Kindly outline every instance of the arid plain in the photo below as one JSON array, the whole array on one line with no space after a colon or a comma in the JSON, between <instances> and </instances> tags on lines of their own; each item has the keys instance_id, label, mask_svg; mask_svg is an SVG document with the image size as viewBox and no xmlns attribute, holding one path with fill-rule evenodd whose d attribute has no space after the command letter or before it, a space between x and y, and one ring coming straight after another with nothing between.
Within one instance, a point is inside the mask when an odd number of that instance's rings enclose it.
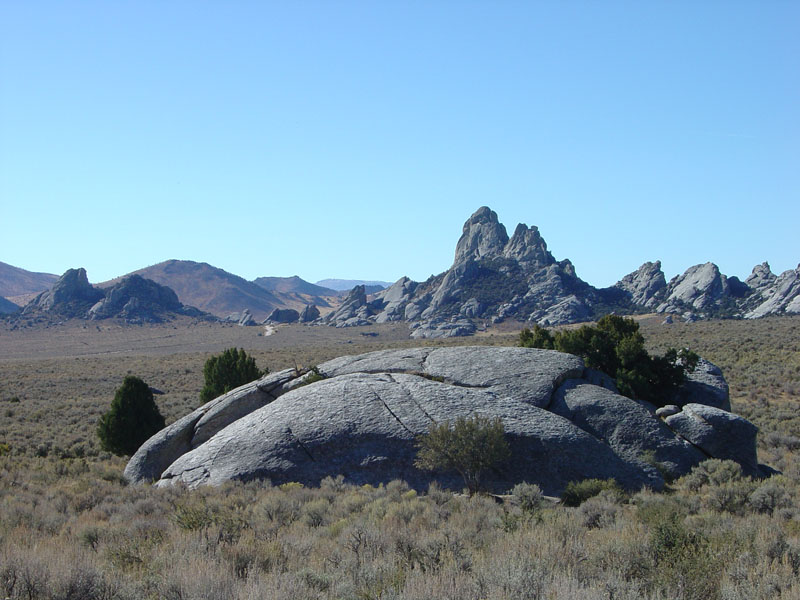
<instances>
[{"instance_id":1,"label":"arid plain","mask_svg":"<svg viewBox=\"0 0 800 600\"><path fill-rule=\"evenodd\" d=\"M155 398L168 423L197 406L205 359L227 347L244 347L262 369L310 366L339 355L418 345L403 324L340 329L316 326L247 327L180 320L155 327L73 321L44 328L0 329L0 592L11 598L781 598L800 598L800 317L662 324L663 317L643 317L639 321L651 353L686 345L721 367L730 385L733 410L759 425L759 459L783 473L761 482L739 477L725 465L712 464L671 484L665 493L602 494L575 508L553 505L529 490L517 489L505 503L456 495L436 489L420 495L397 481L383 488L355 488L332 477L318 489L250 483L194 491L126 486L120 477L125 461L101 451L93 429L126 374L135 374L163 393ZM509 325L470 337L425 343L514 345L520 328Z\"/></svg>"}]
</instances>

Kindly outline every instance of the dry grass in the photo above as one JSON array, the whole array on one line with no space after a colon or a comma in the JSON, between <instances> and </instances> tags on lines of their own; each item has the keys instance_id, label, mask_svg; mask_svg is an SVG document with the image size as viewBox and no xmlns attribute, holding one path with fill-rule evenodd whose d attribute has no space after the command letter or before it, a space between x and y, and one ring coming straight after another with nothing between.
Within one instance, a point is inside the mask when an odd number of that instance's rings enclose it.
<instances>
[{"instance_id":1,"label":"dry grass","mask_svg":"<svg viewBox=\"0 0 800 600\"><path fill-rule=\"evenodd\" d=\"M255 354L259 366L276 369L384 347L416 345L400 329L376 328L377 338L359 336L362 330L282 328L266 339L255 330L236 328L176 328L172 352L146 341L164 339L170 327L116 333L116 342L97 330L49 346L10 353L18 338L0 337L0 441L10 446L0 461L0 598L27 599L397 598L706 599L800 599L800 433L797 421L800 317L749 322L728 321L660 326L660 320L641 321L651 351L686 344L723 367L731 383L734 407L761 425L760 458L785 472L762 482L742 478L730 464L709 462L659 495L644 491L629 497L603 492L574 509L531 499L521 491L501 505L488 498L454 496L434 488L420 495L398 481L379 488L350 486L331 478L316 490L291 484L275 489L267 483L233 484L194 491L125 486L119 477L125 461L97 452L93 431L96 416L105 410L125 374L131 371L166 393L156 398L170 421L194 406L202 384L202 363L210 353L235 345ZM515 340L512 332L459 340L454 343L510 344ZM82 340L90 344L80 357L67 355Z\"/></svg>"}]
</instances>

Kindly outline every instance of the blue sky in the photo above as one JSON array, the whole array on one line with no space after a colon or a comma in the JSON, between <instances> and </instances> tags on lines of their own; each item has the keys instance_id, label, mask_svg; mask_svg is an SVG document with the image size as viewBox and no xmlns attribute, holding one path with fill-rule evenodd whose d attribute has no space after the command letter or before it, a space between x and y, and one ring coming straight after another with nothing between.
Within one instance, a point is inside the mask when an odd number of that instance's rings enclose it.
<instances>
[{"instance_id":1,"label":"blue sky","mask_svg":"<svg viewBox=\"0 0 800 600\"><path fill-rule=\"evenodd\" d=\"M420 2L48 2L0 1L0 260L29 270L58 273L82 265L96 283L171 258L205 261L245 277L298 275L311 281L329 277L395 280L405 274L419 281L448 268L464 221L481 205L490 205L511 233L518 222L537 226L557 259L571 258L580 277L597 286L610 285L645 261L660 259L668 279L694 264L713 260L725 274L746 277L754 265L767 259L775 272L796 267L800 258L800 35L800 2Z\"/></svg>"}]
</instances>

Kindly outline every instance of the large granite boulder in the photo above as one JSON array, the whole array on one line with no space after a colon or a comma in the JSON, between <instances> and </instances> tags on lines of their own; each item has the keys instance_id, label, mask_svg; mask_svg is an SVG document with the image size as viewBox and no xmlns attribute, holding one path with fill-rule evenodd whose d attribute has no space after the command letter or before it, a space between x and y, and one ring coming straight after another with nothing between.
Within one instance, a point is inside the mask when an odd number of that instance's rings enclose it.
<instances>
[{"instance_id":1,"label":"large granite boulder","mask_svg":"<svg viewBox=\"0 0 800 600\"><path fill-rule=\"evenodd\" d=\"M699 404L686 404L679 413L666 417L665 421L668 426L689 442L699 448L710 457L734 460L742 466L744 475L759 476L763 471L757 462L756 445L757 427L750 422L739 416L715 407Z\"/></svg>"},{"instance_id":2,"label":"large granite boulder","mask_svg":"<svg viewBox=\"0 0 800 600\"><path fill-rule=\"evenodd\" d=\"M652 412L654 407L619 396L606 375L585 368L581 358L553 351L521 348L468 347L426 348L381 351L338 358L319 365L318 373L283 370L226 394L189 414L147 441L129 463L124 475L133 483L154 480L161 486L181 483L190 486L264 478L276 483L296 481L315 486L325 476L342 474L350 482L376 484L400 477L421 490L433 480L460 489L463 484L454 472L428 473L414 467L416 437L426 432L431 424L477 414L502 420L512 449L512 459L487 475L486 484L491 490L504 491L521 481L536 482L549 494L559 494L570 480L615 477L625 488L663 487L662 472L675 477L685 473L706 456L729 444L730 432L719 426L725 441L715 444L713 431L696 438L685 432L678 436ZM751 467L756 456L737 451L733 456ZM729 415L732 421L741 418L710 406L715 415Z\"/></svg>"}]
</instances>

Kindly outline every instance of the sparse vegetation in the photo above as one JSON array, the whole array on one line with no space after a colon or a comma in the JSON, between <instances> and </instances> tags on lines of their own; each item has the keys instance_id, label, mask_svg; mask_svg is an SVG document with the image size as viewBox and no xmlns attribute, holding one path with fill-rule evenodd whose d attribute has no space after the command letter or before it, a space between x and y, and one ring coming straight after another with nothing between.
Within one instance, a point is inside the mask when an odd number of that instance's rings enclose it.
<instances>
[{"instance_id":1,"label":"sparse vegetation","mask_svg":"<svg viewBox=\"0 0 800 600\"><path fill-rule=\"evenodd\" d=\"M354 486L335 476L323 480L319 488L251 482L195 490L125 486L120 474L126 461L99 449L93 431L116 387L129 370L165 392L158 404L169 423L193 408L202 384L198 368L210 354L236 343L273 370L289 367L294 359L314 365L336 356L384 348L385 340L365 342L357 333L329 328L286 328L309 342L292 347L282 335L258 338L255 328L201 326L195 345L177 353L158 350L130 353L131 343L119 337L114 348L105 336L124 332L92 332L108 352L80 357L52 355L54 345L93 337L60 336L48 329L49 355L20 355L26 344L12 335L0 338L3 409L13 407L14 417L0 419L0 440L10 448L0 459L0 594L11 599L47 598L128 599L295 598L472 599L549 598L786 600L800 597L800 450L800 317L661 325L661 316L639 322L648 352L689 346L722 368L730 384L733 408L759 425L759 460L784 472L763 481L750 480L724 461L706 462L659 494L647 491L621 496L603 491L574 508L541 499L536 489L518 488L509 502L455 495L436 486L417 492L398 480L382 487ZM163 326L127 333L177 344L169 335L195 335ZM514 344L517 332L435 343ZM420 343L398 338L390 344L405 348ZM212 334L221 339L214 348L204 345Z\"/></svg>"}]
</instances>

